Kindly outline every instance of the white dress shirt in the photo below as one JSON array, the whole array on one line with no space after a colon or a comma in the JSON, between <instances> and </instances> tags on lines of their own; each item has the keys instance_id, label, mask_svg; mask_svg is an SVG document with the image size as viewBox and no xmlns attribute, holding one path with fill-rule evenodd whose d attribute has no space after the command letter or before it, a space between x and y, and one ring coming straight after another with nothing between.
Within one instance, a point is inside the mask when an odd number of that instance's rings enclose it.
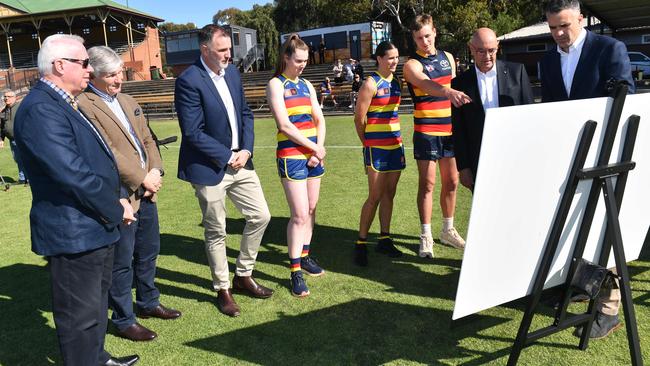
<instances>
[{"instance_id":1,"label":"white dress shirt","mask_svg":"<svg viewBox=\"0 0 650 366\"><path fill-rule=\"evenodd\" d=\"M557 51L560 55L561 68L564 85L568 96L570 96L570 93L575 72L579 61L586 36L586 30L583 28L578 36L571 46L569 47L568 52L565 52L557 45Z\"/></svg>"},{"instance_id":2,"label":"white dress shirt","mask_svg":"<svg viewBox=\"0 0 650 366\"><path fill-rule=\"evenodd\" d=\"M498 89L496 61L492 68L485 73L482 72L475 66L480 96L484 110L491 108L496 108L499 106L498 102Z\"/></svg>"},{"instance_id":3,"label":"white dress shirt","mask_svg":"<svg viewBox=\"0 0 650 366\"><path fill-rule=\"evenodd\" d=\"M226 109L231 130L232 141L230 146L231 150L239 150L239 133L237 125L237 118L234 105L233 100L224 77L225 77L225 70L221 69L219 73L215 73L209 68L201 57L201 62L208 73L214 84Z\"/></svg>"}]
</instances>

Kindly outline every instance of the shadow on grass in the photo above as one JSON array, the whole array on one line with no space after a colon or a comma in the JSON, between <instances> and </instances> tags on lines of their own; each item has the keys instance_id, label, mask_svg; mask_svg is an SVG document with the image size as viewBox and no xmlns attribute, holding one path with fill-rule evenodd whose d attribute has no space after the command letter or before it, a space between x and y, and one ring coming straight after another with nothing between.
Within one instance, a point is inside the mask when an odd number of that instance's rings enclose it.
<instances>
[{"instance_id":1,"label":"shadow on grass","mask_svg":"<svg viewBox=\"0 0 650 366\"><path fill-rule=\"evenodd\" d=\"M280 320L186 343L189 346L212 352L223 354L236 359L257 364L285 364L344 365L348 364L369 365L385 364L392 361L415 362L426 364L440 364L439 360L464 359L467 365L481 365L508 355L510 347L493 352L484 352L468 349L459 344L460 340L470 337L481 337L476 330L458 329L448 331L451 312L437 309L365 299L357 300L296 316L281 314ZM481 329L493 327L511 320L503 318L482 316L476 324Z\"/></svg>"},{"instance_id":2,"label":"shadow on grass","mask_svg":"<svg viewBox=\"0 0 650 366\"><path fill-rule=\"evenodd\" d=\"M7 176L2 176L6 184L13 184L18 182L12 177L8 176Z\"/></svg>"},{"instance_id":3,"label":"shadow on grass","mask_svg":"<svg viewBox=\"0 0 650 366\"><path fill-rule=\"evenodd\" d=\"M51 312L51 294L49 276L45 267L27 264L15 264L0 268L0 322L2 329L0 335L0 365L42 365L51 364L51 359L60 362L58 347L55 330L49 326L43 312Z\"/></svg>"},{"instance_id":4,"label":"shadow on grass","mask_svg":"<svg viewBox=\"0 0 650 366\"><path fill-rule=\"evenodd\" d=\"M398 293L439 298L450 300L454 299L460 268L460 260L447 258L425 259L409 254L392 260L386 256L375 253L373 244L369 248L369 266L365 268L356 267L351 260L357 231L328 226L317 225L314 231L311 252L325 270L358 277L381 283L391 287L388 291ZM286 243L286 226L289 218L281 217L273 217L268 227L261 245L265 250L260 251L256 261L288 266ZM204 265L208 267L203 240L189 237L165 233L161 235L161 255L171 255L190 262ZM182 283L193 283L202 287L211 287L211 281L201 278L159 268L158 277ZM258 280L274 282L280 286L288 286L288 271L287 278L278 278L262 272L257 268L253 274ZM227 219L227 234L241 234L245 223L244 219ZM422 264L443 266L445 274L435 274L423 271ZM236 258L238 251L228 247L227 254L229 258ZM398 245L400 237L396 236L395 240ZM235 271L231 263L231 274Z\"/></svg>"}]
</instances>

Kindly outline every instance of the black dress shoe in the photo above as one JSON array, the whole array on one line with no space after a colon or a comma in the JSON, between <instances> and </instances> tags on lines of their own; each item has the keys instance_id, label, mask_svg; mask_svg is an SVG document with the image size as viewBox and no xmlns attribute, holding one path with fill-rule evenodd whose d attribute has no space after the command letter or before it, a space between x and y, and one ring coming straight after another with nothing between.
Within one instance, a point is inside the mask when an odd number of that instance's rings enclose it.
<instances>
[{"instance_id":1,"label":"black dress shoe","mask_svg":"<svg viewBox=\"0 0 650 366\"><path fill-rule=\"evenodd\" d=\"M127 356L118 358L112 357L105 363L102 365L107 366L130 366L134 364L139 360L139 356L137 355L130 355L132 356Z\"/></svg>"},{"instance_id":2,"label":"black dress shoe","mask_svg":"<svg viewBox=\"0 0 650 366\"><path fill-rule=\"evenodd\" d=\"M143 326L138 323L135 323L123 330L117 330L116 333L118 336L134 341L149 341L154 339L158 336L156 333Z\"/></svg>"},{"instance_id":3,"label":"black dress shoe","mask_svg":"<svg viewBox=\"0 0 650 366\"><path fill-rule=\"evenodd\" d=\"M244 277L235 275L233 279L232 286L234 291L244 292L256 298L262 298L262 299L271 297L273 295L274 291L259 284L258 284L252 276L248 276Z\"/></svg>"},{"instance_id":4,"label":"black dress shoe","mask_svg":"<svg viewBox=\"0 0 650 366\"><path fill-rule=\"evenodd\" d=\"M138 317L146 319L151 317L163 319L175 319L181 316L181 312L177 310L168 308L160 304L154 308L148 309L142 309L138 311Z\"/></svg>"}]
</instances>

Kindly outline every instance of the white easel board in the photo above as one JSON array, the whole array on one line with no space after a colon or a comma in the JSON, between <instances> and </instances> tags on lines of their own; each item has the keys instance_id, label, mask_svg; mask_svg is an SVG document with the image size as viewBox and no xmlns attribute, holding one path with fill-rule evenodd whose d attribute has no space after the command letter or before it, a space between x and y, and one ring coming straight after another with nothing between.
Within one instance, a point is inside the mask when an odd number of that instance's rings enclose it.
<instances>
[{"instance_id":1,"label":"white easel board","mask_svg":"<svg viewBox=\"0 0 650 366\"><path fill-rule=\"evenodd\" d=\"M605 120L613 100L608 97L582 100L491 109L487 111L476 184L474 192L466 246L463 259L453 315L455 319L526 296L532 291L534 277L562 195L584 123L594 119L598 124L584 168L595 166L603 135ZM650 94L627 95L610 162L617 162L622 152L622 141L629 117L634 113L641 117L633 158L637 167L629 173L625 192L619 217L627 261L638 259L650 222ZM577 235L578 226L583 214L592 181L584 181L579 184L545 287L551 287L563 282L566 276L569 257ZM602 191L583 258L595 262L605 228L605 206ZM613 253L609 261L609 268L614 266Z\"/></svg>"}]
</instances>

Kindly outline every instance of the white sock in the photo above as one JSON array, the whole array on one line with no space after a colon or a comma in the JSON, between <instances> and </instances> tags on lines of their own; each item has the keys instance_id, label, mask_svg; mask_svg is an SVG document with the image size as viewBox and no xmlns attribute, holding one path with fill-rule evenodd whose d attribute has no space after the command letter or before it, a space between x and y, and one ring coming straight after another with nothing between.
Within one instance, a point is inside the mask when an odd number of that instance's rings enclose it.
<instances>
[{"instance_id":1,"label":"white sock","mask_svg":"<svg viewBox=\"0 0 650 366\"><path fill-rule=\"evenodd\" d=\"M453 226L454 218L452 217L450 218L443 218L442 223L443 224L442 229L443 232L446 232L452 228L453 228Z\"/></svg>"},{"instance_id":2,"label":"white sock","mask_svg":"<svg viewBox=\"0 0 650 366\"><path fill-rule=\"evenodd\" d=\"M431 235L431 224L422 224L421 227L421 234L426 235Z\"/></svg>"}]
</instances>

